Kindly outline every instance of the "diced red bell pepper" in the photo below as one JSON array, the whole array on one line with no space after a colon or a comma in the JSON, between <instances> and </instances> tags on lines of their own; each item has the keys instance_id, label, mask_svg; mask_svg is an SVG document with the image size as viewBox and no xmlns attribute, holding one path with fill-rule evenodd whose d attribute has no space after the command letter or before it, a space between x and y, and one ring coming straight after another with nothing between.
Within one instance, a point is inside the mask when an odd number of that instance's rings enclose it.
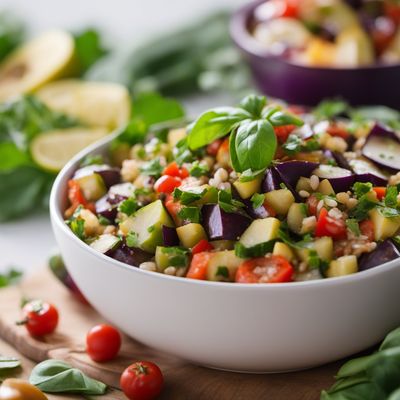
<instances>
[{"instance_id":1,"label":"diced red bell pepper","mask_svg":"<svg viewBox=\"0 0 400 400\"><path fill-rule=\"evenodd\" d=\"M206 251L210 251L214 249L214 246L206 240L205 239L201 239L192 249L192 253L193 255L199 253Z\"/></svg>"},{"instance_id":2,"label":"diced red bell pepper","mask_svg":"<svg viewBox=\"0 0 400 400\"><path fill-rule=\"evenodd\" d=\"M322 208L319 214L316 227L315 234L316 237L330 236L334 239L342 239L346 238L347 234L346 225L344 219L337 219L330 217L326 208Z\"/></svg>"},{"instance_id":3,"label":"diced red bell pepper","mask_svg":"<svg viewBox=\"0 0 400 400\"><path fill-rule=\"evenodd\" d=\"M202 252L194 255L191 262L188 272L186 276L188 278L202 280L206 280L207 275L207 271L209 263L212 253L208 252Z\"/></svg>"}]
</instances>

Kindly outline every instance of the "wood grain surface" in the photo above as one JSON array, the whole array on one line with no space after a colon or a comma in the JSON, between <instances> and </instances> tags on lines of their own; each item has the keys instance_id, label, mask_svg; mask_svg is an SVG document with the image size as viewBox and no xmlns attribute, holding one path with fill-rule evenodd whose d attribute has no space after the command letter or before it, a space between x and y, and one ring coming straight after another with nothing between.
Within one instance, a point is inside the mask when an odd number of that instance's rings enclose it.
<instances>
[{"instance_id":1,"label":"wood grain surface","mask_svg":"<svg viewBox=\"0 0 400 400\"><path fill-rule=\"evenodd\" d=\"M26 379L35 363L50 358L65 360L94 378L109 384L112 389L100 399L124 399L123 393L118 390L120 374L126 366L137 360L148 360L156 362L163 371L165 379L165 387L160 399L177 400L254 400L260 399L277 400L318 400L321 389L328 388L333 382L333 376L342 362L330 364L316 369L283 374L243 374L218 371L191 365L186 362L146 347L124 336L122 349L118 358L109 363L99 364L89 359L84 350L85 334L92 326L104 320L95 310L76 301L69 293L52 275L46 268L26 278L18 287L11 287L0 290L0 348L0 354L21 357L24 366L17 374ZM15 322L21 316L19 307L22 297L34 299L38 298L51 302L56 305L60 312L60 324L55 333L41 340L30 337L24 327L16 326ZM80 398L75 396L49 396L50 400Z\"/></svg>"}]
</instances>

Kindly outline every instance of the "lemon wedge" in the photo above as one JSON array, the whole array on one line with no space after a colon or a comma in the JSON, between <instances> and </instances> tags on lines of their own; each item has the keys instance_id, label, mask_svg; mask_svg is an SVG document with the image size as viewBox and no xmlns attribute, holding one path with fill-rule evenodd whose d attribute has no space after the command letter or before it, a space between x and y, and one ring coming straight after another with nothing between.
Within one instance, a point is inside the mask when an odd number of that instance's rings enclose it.
<instances>
[{"instance_id":1,"label":"lemon wedge","mask_svg":"<svg viewBox=\"0 0 400 400\"><path fill-rule=\"evenodd\" d=\"M107 135L108 131L103 128L92 129L82 128L68 128L70 129L56 130L47 132L39 135L34 138L31 144L30 149L33 160L44 169L53 172L59 172L66 163L76 154L92 143Z\"/></svg>"},{"instance_id":2,"label":"lemon wedge","mask_svg":"<svg viewBox=\"0 0 400 400\"><path fill-rule=\"evenodd\" d=\"M7 57L0 66L0 101L4 101L21 94L31 92L46 83L52 80L67 76L73 71L75 60L75 47L73 38L69 33L62 31L50 31L39 36L24 44L18 48Z\"/></svg>"},{"instance_id":3,"label":"lemon wedge","mask_svg":"<svg viewBox=\"0 0 400 400\"><path fill-rule=\"evenodd\" d=\"M76 118L87 125L96 127L103 127L107 129L112 130L125 125L129 120L131 112L131 104L128 90L122 85L114 83L92 82L75 80L72 79L53 82L44 86L35 93L38 98L50 108Z\"/></svg>"}]
</instances>

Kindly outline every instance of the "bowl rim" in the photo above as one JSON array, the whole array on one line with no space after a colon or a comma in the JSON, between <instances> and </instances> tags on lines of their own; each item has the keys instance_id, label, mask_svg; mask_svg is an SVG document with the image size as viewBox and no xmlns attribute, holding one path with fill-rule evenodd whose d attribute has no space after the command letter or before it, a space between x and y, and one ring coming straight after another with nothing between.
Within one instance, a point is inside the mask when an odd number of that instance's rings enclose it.
<instances>
[{"instance_id":1,"label":"bowl rim","mask_svg":"<svg viewBox=\"0 0 400 400\"><path fill-rule=\"evenodd\" d=\"M266 61L270 60L273 61L280 62L294 68L305 69L310 71L344 73L380 70L390 70L400 68L400 63L390 64L380 64L375 62L374 64L350 68L352 67L333 67L311 66L301 64L270 53L251 35L246 26L249 19L253 13L256 7L264 3L269 0L256 0L242 6L232 13L229 26L230 35L234 43L243 51L249 55Z\"/></svg>"},{"instance_id":2,"label":"bowl rim","mask_svg":"<svg viewBox=\"0 0 400 400\"><path fill-rule=\"evenodd\" d=\"M120 132L116 131L97 141L85 148L71 159L58 174L53 184L50 196L49 207L53 230L55 226L63 232L70 240L95 257L103 261L107 261L112 267L116 267L128 270L132 273L144 274L153 279L164 279L168 281L183 285L192 285L209 286L226 290L267 290L271 291L276 290L289 290L325 287L346 285L365 280L372 279L376 276L399 267L400 259L395 259L365 271L360 271L350 275L326 279L321 279L269 284L271 285L260 283L252 284L229 282L219 282L204 280L189 279L184 277L178 277L144 270L134 267L105 255L95 250L77 237L69 228L65 222L61 211L58 204L61 199L64 187L62 185L65 179L69 177L83 158L95 152L104 152L109 146L112 140L118 136Z\"/></svg>"}]
</instances>

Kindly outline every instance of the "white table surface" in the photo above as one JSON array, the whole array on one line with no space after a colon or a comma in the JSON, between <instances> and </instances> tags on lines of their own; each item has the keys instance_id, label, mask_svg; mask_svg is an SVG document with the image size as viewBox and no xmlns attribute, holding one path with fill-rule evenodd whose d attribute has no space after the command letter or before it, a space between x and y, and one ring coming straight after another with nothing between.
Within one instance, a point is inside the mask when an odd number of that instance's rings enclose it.
<instances>
[{"instance_id":1,"label":"white table surface","mask_svg":"<svg viewBox=\"0 0 400 400\"><path fill-rule=\"evenodd\" d=\"M215 10L235 7L245 2L245 0L166 0L143 1L139 0L115 0L111 1L81 0L56 1L52 0L0 0L0 9L8 9L14 12L27 22L30 31L34 33L53 28L78 29L89 25L99 27L106 32L105 36L118 44L125 43L133 47L139 44L144 39L158 33L170 30L194 20ZM0 273L12 265L27 271L43 266L50 253L57 247L51 229L49 218L47 214L41 214L28 217L17 221L0 224ZM203 100L193 99L187 103L190 113L195 112L214 105L209 103L205 104ZM218 100L213 98L212 102L218 104Z\"/></svg>"}]
</instances>

